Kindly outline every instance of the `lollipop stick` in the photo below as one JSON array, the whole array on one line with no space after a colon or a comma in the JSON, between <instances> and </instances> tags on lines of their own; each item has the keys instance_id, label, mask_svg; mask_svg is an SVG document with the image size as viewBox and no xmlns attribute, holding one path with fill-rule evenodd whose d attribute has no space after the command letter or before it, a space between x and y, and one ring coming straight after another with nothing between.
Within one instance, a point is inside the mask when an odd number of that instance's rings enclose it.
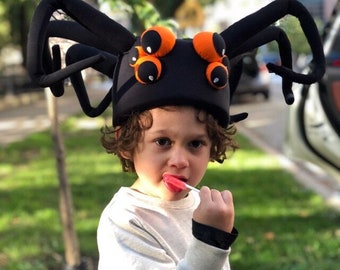
<instances>
[{"instance_id":1,"label":"lollipop stick","mask_svg":"<svg viewBox=\"0 0 340 270\"><path fill-rule=\"evenodd\" d=\"M196 192L200 192L201 191L196 188L185 183L186 188L187 188Z\"/></svg>"}]
</instances>

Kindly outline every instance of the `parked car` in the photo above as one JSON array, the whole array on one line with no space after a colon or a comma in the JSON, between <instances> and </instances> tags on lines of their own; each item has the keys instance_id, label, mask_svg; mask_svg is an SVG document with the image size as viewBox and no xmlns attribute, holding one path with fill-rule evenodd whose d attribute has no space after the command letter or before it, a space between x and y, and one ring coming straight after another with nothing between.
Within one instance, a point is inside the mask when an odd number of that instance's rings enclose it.
<instances>
[{"instance_id":1,"label":"parked car","mask_svg":"<svg viewBox=\"0 0 340 270\"><path fill-rule=\"evenodd\" d=\"M241 76L238 85L233 98L233 102L238 102L242 96L247 95L252 95L252 96L260 94L267 100L270 95L270 78L269 73L264 63L257 60L255 54L250 54L243 57L243 68Z\"/></svg>"},{"instance_id":2,"label":"parked car","mask_svg":"<svg viewBox=\"0 0 340 270\"><path fill-rule=\"evenodd\" d=\"M339 10L335 10L330 26L325 33L324 44L324 48L326 59L326 74L320 82L307 86L298 86L294 89L295 101L289 109L288 123L285 141L285 150L288 155L293 158L297 158L314 164L322 168L340 182L340 17Z\"/></svg>"}]
</instances>

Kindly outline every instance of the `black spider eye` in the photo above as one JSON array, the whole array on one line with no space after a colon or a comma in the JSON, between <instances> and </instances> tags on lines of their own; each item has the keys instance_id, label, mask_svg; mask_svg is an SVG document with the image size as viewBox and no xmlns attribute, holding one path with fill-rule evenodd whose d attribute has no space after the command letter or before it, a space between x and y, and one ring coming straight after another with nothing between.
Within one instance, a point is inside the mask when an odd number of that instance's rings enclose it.
<instances>
[{"instance_id":1,"label":"black spider eye","mask_svg":"<svg viewBox=\"0 0 340 270\"><path fill-rule=\"evenodd\" d=\"M143 49L145 52L151 55L158 51L161 46L162 41L161 38L161 37L157 31L152 30L148 30L143 36L141 41Z\"/></svg>"},{"instance_id":2,"label":"black spider eye","mask_svg":"<svg viewBox=\"0 0 340 270\"><path fill-rule=\"evenodd\" d=\"M129 64L130 66L134 66L139 58L146 55L145 54L143 51L142 47L141 46L137 46L133 48L132 55L129 60Z\"/></svg>"},{"instance_id":3,"label":"black spider eye","mask_svg":"<svg viewBox=\"0 0 340 270\"><path fill-rule=\"evenodd\" d=\"M142 46L136 46L131 54L129 61L130 66L134 68L135 73L135 77L137 81L143 84L147 84L155 82L160 77L162 69L162 65L158 57L164 56L170 52L173 48L176 42L176 38L174 34L168 29L164 27L160 26L155 26L146 30L141 36L140 42Z\"/></svg>"},{"instance_id":4,"label":"black spider eye","mask_svg":"<svg viewBox=\"0 0 340 270\"><path fill-rule=\"evenodd\" d=\"M217 54L221 57L223 57L225 54L225 49L226 51L225 44L225 43L223 39L219 34L215 33L214 33L212 38L213 40L213 44Z\"/></svg>"},{"instance_id":5,"label":"black spider eye","mask_svg":"<svg viewBox=\"0 0 340 270\"><path fill-rule=\"evenodd\" d=\"M222 89L227 86L228 80L228 71L227 67L228 63L228 59L225 54L226 49L224 39L219 34L210 32L199 32L193 39L193 45L196 52L200 57L210 63L206 69L206 76L210 85L217 89Z\"/></svg>"},{"instance_id":6,"label":"black spider eye","mask_svg":"<svg viewBox=\"0 0 340 270\"><path fill-rule=\"evenodd\" d=\"M146 84L155 82L159 77L161 73L161 62L156 58L152 56L146 56L141 58L136 62L135 69L135 76L138 81L143 84Z\"/></svg>"},{"instance_id":7,"label":"black spider eye","mask_svg":"<svg viewBox=\"0 0 340 270\"><path fill-rule=\"evenodd\" d=\"M148 29L142 34L141 39L141 45L144 51L148 54L157 57L161 57L165 55L170 52L173 48L175 44L176 40L175 35L167 28L159 26L155 26Z\"/></svg>"},{"instance_id":8,"label":"black spider eye","mask_svg":"<svg viewBox=\"0 0 340 270\"><path fill-rule=\"evenodd\" d=\"M206 70L206 76L210 84L214 87L218 89L222 89L223 88L227 85L228 81L228 69L222 64L218 62L214 62L214 63L209 64Z\"/></svg>"}]
</instances>

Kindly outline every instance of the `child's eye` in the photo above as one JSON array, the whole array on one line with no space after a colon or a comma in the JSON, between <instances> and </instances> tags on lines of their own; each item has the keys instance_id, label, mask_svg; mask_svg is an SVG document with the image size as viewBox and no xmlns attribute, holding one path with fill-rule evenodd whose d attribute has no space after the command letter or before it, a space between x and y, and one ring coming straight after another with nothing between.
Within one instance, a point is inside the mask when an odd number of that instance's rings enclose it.
<instances>
[{"instance_id":1,"label":"child's eye","mask_svg":"<svg viewBox=\"0 0 340 270\"><path fill-rule=\"evenodd\" d=\"M160 138L155 141L157 145L162 146L170 146L172 143L170 139L166 138Z\"/></svg>"},{"instance_id":2,"label":"child's eye","mask_svg":"<svg viewBox=\"0 0 340 270\"><path fill-rule=\"evenodd\" d=\"M203 143L205 142L198 140L194 140L189 143L189 147L195 148L195 149L200 147L205 144Z\"/></svg>"}]
</instances>

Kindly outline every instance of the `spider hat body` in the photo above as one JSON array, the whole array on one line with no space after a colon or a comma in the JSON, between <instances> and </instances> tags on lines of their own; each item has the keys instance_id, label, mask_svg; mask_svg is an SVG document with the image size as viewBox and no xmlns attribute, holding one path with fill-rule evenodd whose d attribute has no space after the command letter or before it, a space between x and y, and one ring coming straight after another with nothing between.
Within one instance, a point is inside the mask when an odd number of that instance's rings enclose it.
<instances>
[{"instance_id":1,"label":"spider hat body","mask_svg":"<svg viewBox=\"0 0 340 270\"><path fill-rule=\"evenodd\" d=\"M223 126L227 126L229 119L229 103L228 67L222 63L222 58L226 57L223 53L214 63L218 63L217 67L207 74L208 67L211 63L203 58L196 52L191 39L175 39L172 48L165 55L157 56L151 56L142 51L142 55L136 56L136 49L143 45L143 38L138 40L132 50L123 55L122 59L117 65L116 71L114 76L113 95L114 110L113 119L114 124L119 124L132 112L141 111L155 107L170 105L191 105L198 108L203 108L210 112L219 122ZM208 49L215 50L212 42L204 41L201 45L212 46ZM137 59L136 63L132 63L133 59ZM146 30L146 34L153 30ZM170 42L166 40L162 42ZM159 66L157 70L157 63Z\"/></svg>"},{"instance_id":2,"label":"spider hat body","mask_svg":"<svg viewBox=\"0 0 340 270\"><path fill-rule=\"evenodd\" d=\"M81 106L86 115L93 117L99 116L111 103L113 107L113 125L121 125L131 113L166 105L188 105L207 110L216 118L221 126L226 127L229 123L245 119L245 115L229 115L230 101L235 91L242 71L242 58L260 46L273 41L278 43L282 65L278 66L270 63L266 66L271 71L282 77L282 88L286 103L290 104L295 100L291 88L293 82L311 84L321 79L325 71L325 61L321 40L313 18L302 4L295 0L276 0L259 10L235 23L220 33L202 32L198 33L191 39L179 39L169 30L163 27L155 26L145 30L140 36L136 36L121 25L81 0L42 0L34 14L28 38L27 60L29 73L34 81L42 87L50 87L54 95L60 96L64 93L63 80L69 77L76 92ZM310 74L299 74L292 70L292 61L290 41L282 29L272 25L278 20L288 14L297 17L308 41L313 57ZM92 107L81 73L82 69L93 68L113 79L113 85L97 107ZM50 50L48 43L50 37L59 37L77 42L66 53L66 65L62 68L60 50L57 45ZM56 10L63 10L72 20L66 21L50 20Z\"/></svg>"}]
</instances>

